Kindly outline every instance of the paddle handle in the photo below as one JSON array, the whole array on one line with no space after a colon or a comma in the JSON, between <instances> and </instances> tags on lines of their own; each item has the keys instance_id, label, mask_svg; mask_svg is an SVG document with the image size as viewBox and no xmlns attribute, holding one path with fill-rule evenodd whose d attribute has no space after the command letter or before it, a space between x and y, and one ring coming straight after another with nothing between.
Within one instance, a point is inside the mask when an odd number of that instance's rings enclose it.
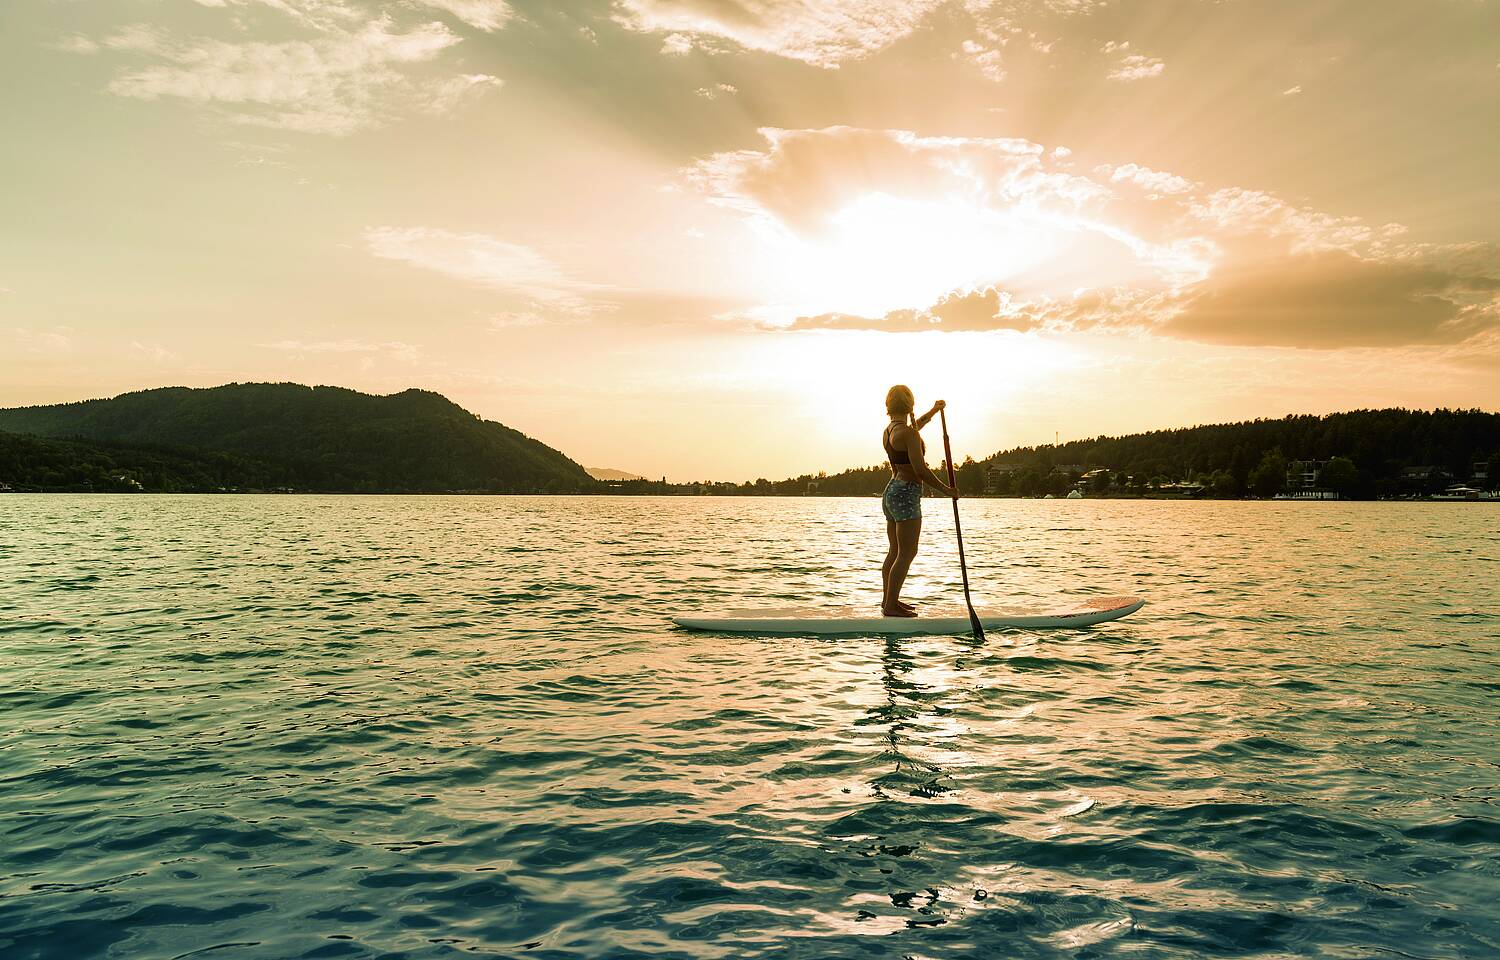
<instances>
[{"instance_id":1,"label":"paddle handle","mask_svg":"<svg viewBox=\"0 0 1500 960\"><path fill-rule=\"evenodd\" d=\"M972 603L959 513L956 477L946 423L945 410L939 409L949 487L954 491L952 503L965 602L970 617L972 629L976 640L983 641L985 637L982 625L975 611Z\"/></svg>"}]
</instances>

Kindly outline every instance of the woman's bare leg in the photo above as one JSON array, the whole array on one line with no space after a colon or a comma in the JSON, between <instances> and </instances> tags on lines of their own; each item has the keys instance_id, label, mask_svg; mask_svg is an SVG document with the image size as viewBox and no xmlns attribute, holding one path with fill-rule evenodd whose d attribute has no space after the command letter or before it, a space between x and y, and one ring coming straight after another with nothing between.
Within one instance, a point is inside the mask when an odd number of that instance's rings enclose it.
<instances>
[{"instance_id":1,"label":"woman's bare leg","mask_svg":"<svg viewBox=\"0 0 1500 960\"><path fill-rule=\"evenodd\" d=\"M882 565L882 584L883 588L881 608L886 609L889 594L889 583L891 569L896 559L898 551L896 521L887 520L887 531L889 548Z\"/></svg>"},{"instance_id":2,"label":"woman's bare leg","mask_svg":"<svg viewBox=\"0 0 1500 960\"><path fill-rule=\"evenodd\" d=\"M921 526L921 518L896 522L897 555L892 565L887 579L886 602L881 609L886 616L915 616L913 612L898 605L901 591L911 564L918 550Z\"/></svg>"}]
</instances>

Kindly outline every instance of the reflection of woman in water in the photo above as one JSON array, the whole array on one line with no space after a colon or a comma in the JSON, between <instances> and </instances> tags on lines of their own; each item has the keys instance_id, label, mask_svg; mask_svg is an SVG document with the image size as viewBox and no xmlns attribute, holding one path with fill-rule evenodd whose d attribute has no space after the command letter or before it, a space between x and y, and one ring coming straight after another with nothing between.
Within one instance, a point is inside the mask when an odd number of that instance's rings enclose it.
<instances>
[{"instance_id":1,"label":"reflection of woman in water","mask_svg":"<svg viewBox=\"0 0 1500 960\"><path fill-rule=\"evenodd\" d=\"M938 400L931 410L920 417L913 417L915 402L913 392L905 385L896 385L887 392L886 407L890 420L881 438L893 473L882 499L890 547L883 564L883 588L882 611L885 616L916 617L915 609L898 599L909 568L917 552L921 526L920 500L923 482L949 497L957 497L957 491L946 484L927 467L924 458L925 447L918 432L945 406L944 401Z\"/></svg>"}]
</instances>

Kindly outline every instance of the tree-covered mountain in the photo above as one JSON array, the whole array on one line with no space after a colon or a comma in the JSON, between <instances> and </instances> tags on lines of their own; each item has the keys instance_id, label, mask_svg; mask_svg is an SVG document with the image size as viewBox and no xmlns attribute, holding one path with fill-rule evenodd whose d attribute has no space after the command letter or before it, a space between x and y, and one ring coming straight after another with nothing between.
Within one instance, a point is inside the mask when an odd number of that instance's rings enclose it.
<instances>
[{"instance_id":1,"label":"tree-covered mountain","mask_svg":"<svg viewBox=\"0 0 1500 960\"><path fill-rule=\"evenodd\" d=\"M277 466L226 453L141 447L0 432L0 490L66 492L215 492L232 489L271 490L284 486L283 473Z\"/></svg>"},{"instance_id":2,"label":"tree-covered mountain","mask_svg":"<svg viewBox=\"0 0 1500 960\"><path fill-rule=\"evenodd\" d=\"M285 487L306 491L349 492L570 492L595 490L598 485L581 466L559 452L504 425L479 418L436 393L414 389L383 397L335 387L253 383L198 389L175 387L134 392L110 399L0 410L0 431L74 441L73 447L44 450L12 442L0 449L55 459L62 456L136 458L153 451L183 471L190 465L223 464L216 486L262 489ZM0 481L7 481L17 467L0 458ZM88 445L108 445L90 451Z\"/></svg>"}]
</instances>

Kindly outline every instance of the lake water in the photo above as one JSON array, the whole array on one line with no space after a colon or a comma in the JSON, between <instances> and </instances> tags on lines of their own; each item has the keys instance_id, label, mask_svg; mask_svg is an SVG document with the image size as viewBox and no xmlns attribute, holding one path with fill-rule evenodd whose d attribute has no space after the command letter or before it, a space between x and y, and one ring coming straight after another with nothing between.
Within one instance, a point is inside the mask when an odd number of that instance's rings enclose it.
<instances>
[{"instance_id":1,"label":"lake water","mask_svg":"<svg viewBox=\"0 0 1500 960\"><path fill-rule=\"evenodd\" d=\"M1132 618L1090 629L893 640L698 636L669 627L670 614L704 607L816 602L876 604L885 530L875 499L5 496L0 512L0 956L62 958L518 957L551 958L1497 957L1500 946L1500 510L1485 504L965 501L965 539L979 602L1137 592L1150 602ZM928 525L907 596L937 604L960 596L948 504L927 500Z\"/></svg>"}]
</instances>

